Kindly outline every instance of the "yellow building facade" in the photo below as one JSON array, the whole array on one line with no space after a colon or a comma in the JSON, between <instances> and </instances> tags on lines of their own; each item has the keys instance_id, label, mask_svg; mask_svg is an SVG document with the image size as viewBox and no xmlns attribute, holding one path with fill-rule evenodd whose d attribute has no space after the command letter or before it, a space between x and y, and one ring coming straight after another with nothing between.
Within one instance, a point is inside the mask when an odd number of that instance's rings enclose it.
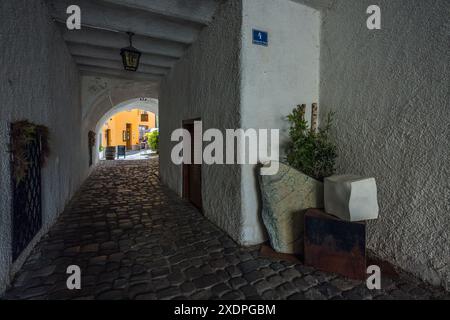
<instances>
[{"instance_id":1,"label":"yellow building facade","mask_svg":"<svg viewBox=\"0 0 450 320\"><path fill-rule=\"evenodd\" d=\"M133 110L124 111L116 114L106 122L102 128L102 147L113 146L126 146L128 150L138 150L143 139L145 131L156 127L156 117L153 113L137 109L131 109Z\"/></svg>"}]
</instances>

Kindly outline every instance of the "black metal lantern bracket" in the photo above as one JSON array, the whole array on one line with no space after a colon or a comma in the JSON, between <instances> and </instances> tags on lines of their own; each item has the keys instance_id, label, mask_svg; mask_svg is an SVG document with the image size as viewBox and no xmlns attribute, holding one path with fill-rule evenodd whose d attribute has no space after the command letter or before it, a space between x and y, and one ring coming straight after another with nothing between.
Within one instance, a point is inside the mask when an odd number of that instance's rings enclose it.
<instances>
[{"instance_id":1,"label":"black metal lantern bracket","mask_svg":"<svg viewBox=\"0 0 450 320\"><path fill-rule=\"evenodd\" d=\"M125 71L131 71L135 72L138 70L141 53L140 51L133 47L132 42L132 38L135 34L131 32L127 32L127 33L129 37L129 47L123 48L121 50L122 61L124 66Z\"/></svg>"}]
</instances>

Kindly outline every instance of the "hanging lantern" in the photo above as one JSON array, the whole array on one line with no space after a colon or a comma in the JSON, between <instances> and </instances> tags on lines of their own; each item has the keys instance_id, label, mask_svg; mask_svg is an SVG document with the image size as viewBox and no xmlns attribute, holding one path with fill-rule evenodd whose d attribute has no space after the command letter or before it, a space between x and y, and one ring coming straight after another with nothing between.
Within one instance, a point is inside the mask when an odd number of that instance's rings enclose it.
<instances>
[{"instance_id":1,"label":"hanging lantern","mask_svg":"<svg viewBox=\"0 0 450 320\"><path fill-rule=\"evenodd\" d=\"M123 48L121 50L121 54L124 67L125 70L134 72L138 70L139 62L141 54L142 53L132 46L132 38L134 34L130 32L128 32L130 45L129 47Z\"/></svg>"}]
</instances>

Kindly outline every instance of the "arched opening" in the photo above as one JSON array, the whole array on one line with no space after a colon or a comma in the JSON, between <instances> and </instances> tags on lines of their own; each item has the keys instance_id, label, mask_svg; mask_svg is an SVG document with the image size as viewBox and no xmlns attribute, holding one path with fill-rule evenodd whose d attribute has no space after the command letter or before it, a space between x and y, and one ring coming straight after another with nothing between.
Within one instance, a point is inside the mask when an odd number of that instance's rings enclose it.
<instances>
[{"instance_id":1,"label":"arched opening","mask_svg":"<svg viewBox=\"0 0 450 320\"><path fill-rule=\"evenodd\" d=\"M97 133L96 142L95 162L106 159L106 150L109 146L109 152L114 148L115 152L114 160L137 160L148 159L156 156L156 150L153 150L148 142L148 135L155 131L159 132L158 105L158 100L149 98L138 98L123 102L113 107L100 118L95 127L95 132Z\"/></svg>"}]
</instances>

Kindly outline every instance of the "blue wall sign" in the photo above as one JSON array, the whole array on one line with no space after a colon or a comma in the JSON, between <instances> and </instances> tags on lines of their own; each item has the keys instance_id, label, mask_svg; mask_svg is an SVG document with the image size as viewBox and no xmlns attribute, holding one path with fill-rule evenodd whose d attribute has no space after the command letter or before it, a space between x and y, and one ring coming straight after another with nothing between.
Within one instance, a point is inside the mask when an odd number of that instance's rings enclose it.
<instances>
[{"instance_id":1,"label":"blue wall sign","mask_svg":"<svg viewBox=\"0 0 450 320\"><path fill-rule=\"evenodd\" d=\"M268 46L268 32L266 32L259 30L253 29L253 44L265 46Z\"/></svg>"}]
</instances>

